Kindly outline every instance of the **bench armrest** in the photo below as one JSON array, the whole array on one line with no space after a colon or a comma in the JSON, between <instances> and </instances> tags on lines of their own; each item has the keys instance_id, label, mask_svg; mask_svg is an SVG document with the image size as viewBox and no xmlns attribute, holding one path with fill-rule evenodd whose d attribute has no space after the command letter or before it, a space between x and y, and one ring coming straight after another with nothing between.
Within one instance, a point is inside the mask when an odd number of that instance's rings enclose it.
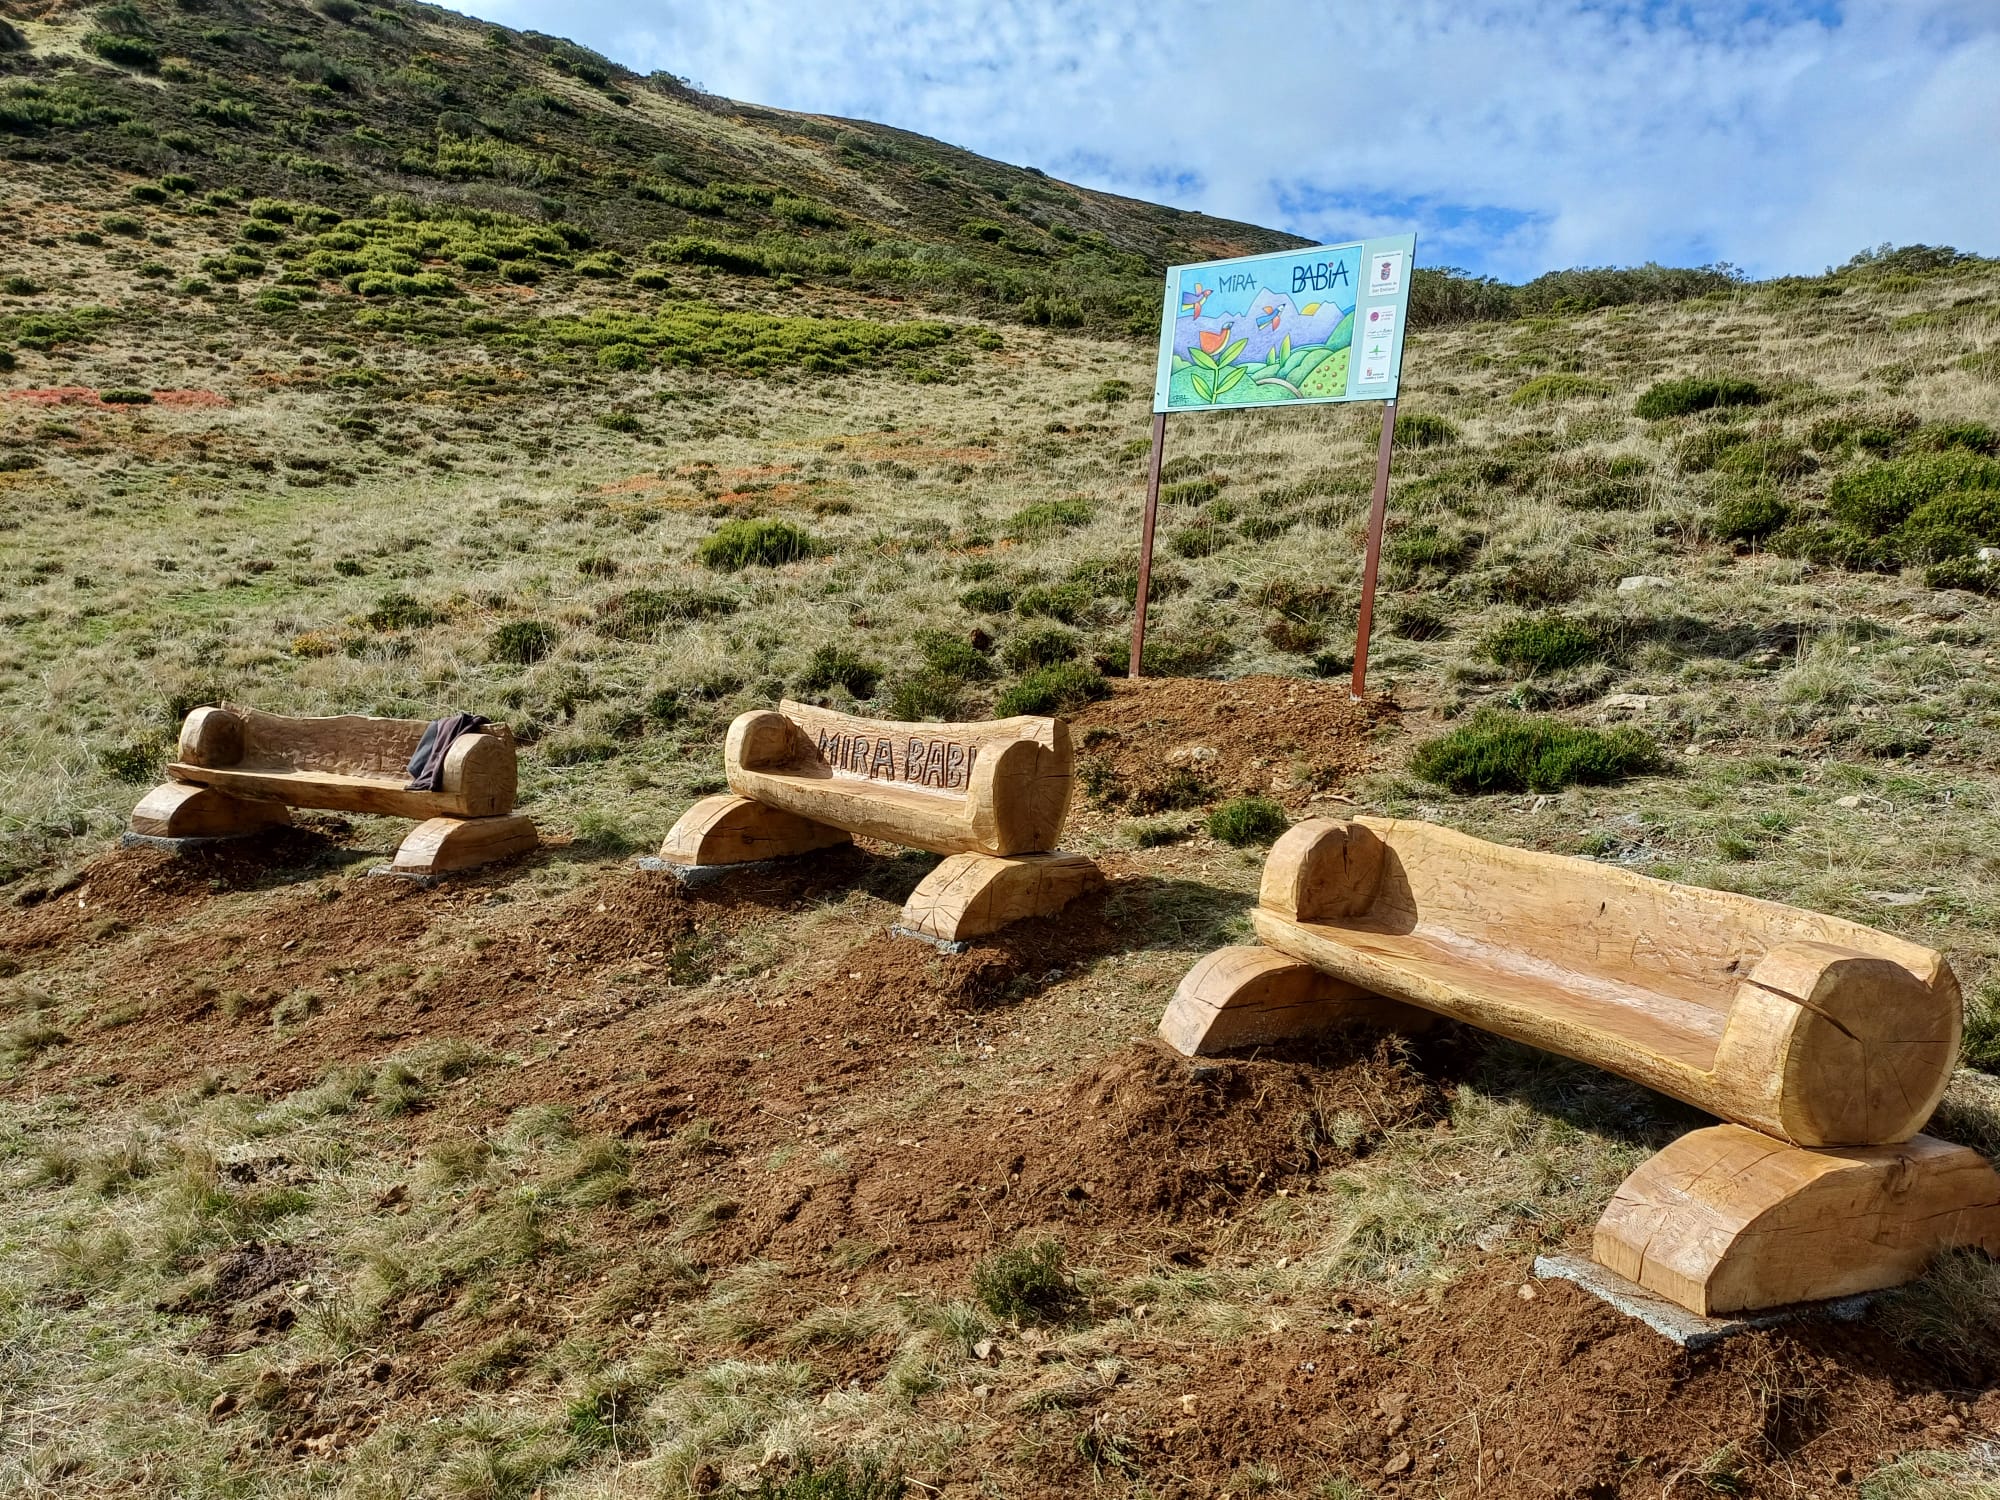
<instances>
[{"instance_id":1,"label":"bench armrest","mask_svg":"<svg viewBox=\"0 0 2000 1500\"><path fill-rule=\"evenodd\" d=\"M206 706L193 709L186 717L179 737L176 759L186 765L212 769L229 768L242 762L244 746L244 726L241 717L225 707Z\"/></svg>"},{"instance_id":2,"label":"bench armrest","mask_svg":"<svg viewBox=\"0 0 2000 1500\"><path fill-rule=\"evenodd\" d=\"M1341 819L1308 819L1289 830L1273 846L1264 869L1259 895L1260 906L1299 923L1362 916L1375 904L1386 854L1381 839L1364 825Z\"/></svg>"},{"instance_id":3,"label":"bench armrest","mask_svg":"<svg viewBox=\"0 0 2000 1500\"><path fill-rule=\"evenodd\" d=\"M1047 746L1034 739L1019 739L978 752L966 785L966 799L973 826L987 846L1013 853L1039 852L1055 848L1071 799L1073 776L1064 730L1060 746Z\"/></svg>"},{"instance_id":4,"label":"bench armrest","mask_svg":"<svg viewBox=\"0 0 2000 1500\"><path fill-rule=\"evenodd\" d=\"M1921 1130L1944 1093L1957 1058L1964 1011L1956 977L1943 965L1929 983L1891 959L1828 943L1796 939L1776 944L1739 980L1710 1076L1720 1096L1738 1103L1729 1116L1804 1147L1900 1143Z\"/></svg>"},{"instance_id":5,"label":"bench armrest","mask_svg":"<svg viewBox=\"0 0 2000 1500\"><path fill-rule=\"evenodd\" d=\"M800 758L802 735L796 725L782 713L772 710L752 710L739 715L732 721L725 742L725 770L779 771L792 767Z\"/></svg>"},{"instance_id":6,"label":"bench armrest","mask_svg":"<svg viewBox=\"0 0 2000 1500\"><path fill-rule=\"evenodd\" d=\"M448 749L440 781L440 793L458 799L469 816L496 816L512 811L517 789L517 750L510 736L482 732L460 735Z\"/></svg>"}]
</instances>

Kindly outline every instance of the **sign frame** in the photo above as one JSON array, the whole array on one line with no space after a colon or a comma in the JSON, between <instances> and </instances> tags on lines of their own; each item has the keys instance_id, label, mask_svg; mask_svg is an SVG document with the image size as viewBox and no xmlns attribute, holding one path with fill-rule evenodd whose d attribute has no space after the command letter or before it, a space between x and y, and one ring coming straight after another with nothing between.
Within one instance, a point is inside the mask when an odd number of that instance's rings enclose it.
<instances>
[{"instance_id":1,"label":"sign frame","mask_svg":"<svg viewBox=\"0 0 2000 1500\"><path fill-rule=\"evenodd\" d=\"M1165 273L1153 408L1152 439L1128 677L1140 678L1168 415L1176 413L1381 401L1384 406L1368 526L1351 687L1353 697L1363 697L1377 583L1416 248L1414 233L1172 266ZM1338 290L1337 267L1354 277L1352 305L1338 321L1327 316L1342 305L1334 296L1308 302L1289 293ZM1357 336L1372 313L1390 327L1360 338L1370 346L1356 354ZM1293 288L1272 291L1266 276L1285 267ZM1316 336L1303 347L1281 333L1286 324ZM1236 315L1252 315L1256 333L1239 336L1234 329ZM1207 305L1226 290L1214 314Z\"/></svg>"}]
</instances>

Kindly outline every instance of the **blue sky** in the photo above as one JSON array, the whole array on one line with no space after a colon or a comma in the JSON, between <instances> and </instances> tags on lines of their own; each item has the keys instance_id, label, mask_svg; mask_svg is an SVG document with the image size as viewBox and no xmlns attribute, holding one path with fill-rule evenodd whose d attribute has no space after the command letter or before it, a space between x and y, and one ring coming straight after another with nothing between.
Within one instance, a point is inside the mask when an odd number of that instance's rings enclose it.
<instances>
[{"instance_id":1,"label":"blue sky","mask_svg":"<svg viewBox=\"0 0 2000 1500\"><path fill-rule=\"evenodd\" d=\"M1085 0L467 0L473 15L572 38L640 71L665 70L742 101L890 123L1075 182L1336 241L1415 230L1420 260L1518 279L1568 265L1728 260L1758 275L1818 271L1880 241L1943 243L2000 255L2000 0L1235 0L1228 2Z\"/></svg>"}]
</instances>

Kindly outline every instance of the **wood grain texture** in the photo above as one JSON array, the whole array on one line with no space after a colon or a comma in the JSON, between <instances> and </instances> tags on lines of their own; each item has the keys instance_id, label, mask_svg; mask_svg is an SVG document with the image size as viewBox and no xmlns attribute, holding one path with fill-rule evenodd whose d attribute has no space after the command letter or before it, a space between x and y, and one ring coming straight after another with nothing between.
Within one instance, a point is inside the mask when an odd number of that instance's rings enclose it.
<instances>
[{"instance_id":1,"label":"wood grain texture","mask_svg":"<svg viewBox=\"0 0 2000 1500\"><path fill-rule=\"evenodd\" d=\"M1699 1314L1717 1316L1889 1287L1914 1278L1939 1251L1965 1245L2000 1254L2000 1177L1983 1157L1967 1148L1920 1136L1900 1145L1815 1151L1792 1147L1740 1126L1722 1125L1689 1133L1643 1164L1621 1186L1596 1227L1592 1254L1600 1264Z\"/></svg>"},{"instance_id":2,"label":"wood grain texture","mask_svg":"<svg viewBox=\"0 0 2000 1500\"><path fill-rule=\"evenodd\" d=\"M1023 918L1053 915L1077 897L1102 887L1103 877L1093 861L1082 855L1055 853L1003 857L961 852L942 861L908 898L898 923L902 929L941 941L962 941L984 935Z\"/></svg>"},{"instance_id":3,"label":"wood grain texture","mask_svg":"<svg viewBox=\"0 0 2000 1500\"><path fill-rule=\"evenodd\" d=\"M537 846L538 836L533 820L521 814L469 819L436 816L416 825L399 846L391 867L398 874L429 876L474 868L526 852Z\"/></svg>"},{"instance_id":4,"label":"wood grain texture","mask_svg":"<svg viewBox=\"0 0 2000 1500\"><path fill-rule=\"evenodd\" d=\"M448 749L440 780L442 794L454 799L464 817L488 817L510 813L516 802L518 774L518 754L510 732L504 727L459 736Z\"/></svg>"},{"instance_id":5,"label":"wood grain texture","mask_svg":"<svg viewBox=\"0 0 2000 1500\"><path fill-rule=\"evenodd\" d=\"M852 842L850 833L747 798L725 793L703 798L688 809L668 833L659 850L659 858L668 863L688 867L740 864L796 855Z\"/></svg>"},{"instance_id":6,"label":"wood grain texture","mask_svg":"<svg viewBox=\"0 0 2000 1500\"><path fill-rule=\"evenodd\" d=\"M1360 818L1300 823L1273 847L1253 922L1264 943L1353 985L1614 1071L1702 1108L1806 1147L1908 1140L1926 1121L1948 1081L1962 1022L1958 984L1938 953L1851 922L1740 895L1677 885L1586 861L1500 846L1421 822Z\"/></svg>"},{"instance_id":7,"label":"wood grain texture","mask_svg":"<svg viewBox=\"0 0 2000 1500\"><path fill-rule=\"evenodd\" d=\"M730 788L743 797L860 835L943 854L975 852L1003 856L1049 850L1058 840L1073 791L1073 753L1066 724L1060 719L1025 717L971 724L917 724L863 719L786 701L777 709L742 714L731 726L724 751Z\"/></svg>"},{"instance_id":8,"label":"wood grain texture","mask_svg":"<svg viewBox=\"0 0 2000 1500\"><path fill-rule=\"evenodd\" d=\"M1273 1044L1345 1025L1379 1026L1406 1032L1423 1031L1435 1023L1433 1014L1371 993L1324 974L1312 965L1259 946L1233 946L1214 950L1196 963L1183 978L1159 1025L1159 1034L1166 1043L1185 1056L1208 1055Z\"/></svg>"},{"instance_id":9,"label":"wood grain texture","mask_svg":"<svg viewBox=\"0 0 2000 1500\"><path fill-rule=\"evenodd\" d=\"M152 789L135 807L129 825L132 832L153 837L184 838L234 837L290 823L289 811L281 804L235 798L207 788L170 782Z\"/></svg>"}]
</instances>

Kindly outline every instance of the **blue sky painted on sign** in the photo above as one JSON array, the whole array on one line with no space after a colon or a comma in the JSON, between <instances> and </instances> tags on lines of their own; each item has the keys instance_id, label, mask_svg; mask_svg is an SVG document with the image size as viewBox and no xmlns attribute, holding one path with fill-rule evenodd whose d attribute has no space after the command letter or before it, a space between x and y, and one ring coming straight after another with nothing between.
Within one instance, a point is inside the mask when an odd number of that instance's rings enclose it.
<instances>
[{"instance_id":1,"label":"blue sky painted on sign","mask_svg":"<svg viewBox=\"0 0 2000 1500\"><path fill-rule=\"evenodd\" d=\"M2000 143L2000 0L1234 0L1228 5L1170 0L868 0L462 0L476 15L572 38L640 71L663 69L740 100L890 123L1087 185L1341 241L1415 229L1422 264L1453 264L1514 279L1568 265L1728 259L1758 274L1815 271L1879 241L1944 243L2000 254L2000 197L1991 182Z\"/></svg>"}]
</instances>

